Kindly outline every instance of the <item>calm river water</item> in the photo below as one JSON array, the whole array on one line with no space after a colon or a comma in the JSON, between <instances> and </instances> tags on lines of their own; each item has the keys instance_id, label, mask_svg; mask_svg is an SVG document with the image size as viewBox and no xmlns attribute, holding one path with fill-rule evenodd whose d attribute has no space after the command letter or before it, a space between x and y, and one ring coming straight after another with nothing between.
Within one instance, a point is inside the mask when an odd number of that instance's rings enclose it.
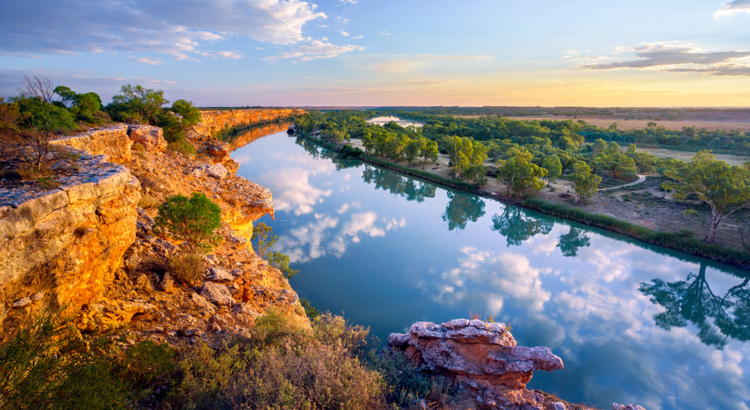
<instances>
[{"instance_id":1,"label":"calm river water","mask_svg":"<svg viewBox=\"0 0 750 410\"><path fill-rule=\"evenodd\" d=\"M272 190L277 219L262 218L281 239L275 249L288 254L300 273L291 280L293 288L319 310L343 313L352 322L370 327L372 333L384 341L390 332L405 332L414 321L442 322L469 316L471 311L509 323L520 346L547 346L564 361L565 369L549 373L537 371L528 387L557 393L565 400L592 404L607 410L613 402L639 404L649 409L747 409L750 404L750 343L750 287L743 271L635 241L628 238L423 182L366 164L333 160L327 151L278 132L234 151L231 157L241 163L238 174Z\"/></svg>"}]
</instances>

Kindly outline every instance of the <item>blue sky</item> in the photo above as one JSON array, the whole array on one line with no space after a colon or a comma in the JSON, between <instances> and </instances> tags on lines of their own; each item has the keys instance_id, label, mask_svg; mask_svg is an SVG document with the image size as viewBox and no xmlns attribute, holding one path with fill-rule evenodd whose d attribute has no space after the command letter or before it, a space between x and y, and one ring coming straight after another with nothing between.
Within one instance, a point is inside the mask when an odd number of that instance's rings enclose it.
<instances>
[{"instance_id":1,"label":"blue sky","mask_svg":"<svg viewBox=\"0 0 750 410\"><path fill-rule=\"evenodd\" d=\"M315 2L292 0L149 1L145 0L40 0L34 1L4 0L0 23L0 95L14 95L23 74L44 75L79 92L96 91L106 103L122 84L135 83L164 90L169 99L187 98L199 105L573 105L608 106L750 106L750 0L652 1L454 1L332 0Z\"/></svg>"}]
</instances>

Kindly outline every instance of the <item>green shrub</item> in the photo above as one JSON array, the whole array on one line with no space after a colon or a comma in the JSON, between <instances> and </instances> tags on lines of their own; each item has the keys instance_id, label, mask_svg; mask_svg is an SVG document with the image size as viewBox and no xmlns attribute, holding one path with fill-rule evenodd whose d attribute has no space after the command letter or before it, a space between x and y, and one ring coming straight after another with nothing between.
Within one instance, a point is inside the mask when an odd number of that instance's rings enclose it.
<instances>
[{"instance_id":1,"label":"green shrub","mask_svg":"<svg viewBox=\"0 0 750 410\"><path fill-rule=\"evenodd\" d=\"M318 317L319 317L321 313L320 312L317 308L313 307L307 299L301 298L300 299L300 303L301 305L304 309L305 313L309 319L310 320L314 320Z\"/></svg>"},{"instance_id":2,"label":"green shrub","mask_svg":"<svg viewBox=\"0 0 750 410\"><path fill-rule=\"evenodd\" d=\"M167 148L171 151L179 153L188 158L194 158L197 152L194 147L183 137L183 138L177 140L172 142L168 143Z\"/></svg>"},{"instance_id":3,"label":"green shrub","mask_svg":"<svg viewBox=\"0 0 750 410\"><path fill-rule=\"evenodd\" d=\"M340 158L345 159L359 159L361 155L363 155L366 153L357 147L353 147L347 143L340 149L339 154Z\"/></svg>"},{"instance_id":4,"label":"green shrub","mask_svg":"<svg viewBox=\"0 0 750 410\"><path fill-rule=\"evenodd\" d=\"M382 401L384 387L380 374L366 368L356 355L356 347L368 331L361 328L351 328L341 319L326 314L314 323L312 331L292 327L282 315L272 312L259 320L250 330L250 337L236 341L233 345L216 352L203 345L194 348L177 367L183 376L167 400L175 408L198 409L231 408L260 409L371 409L384 407Z\"/></svg>"},{"instance_id":5,"label":"green shrub","mask_svg":"<svg viewBox=\"0 0 750 410\"><path fill-rule=\"evenodd\" d=\"M170 271L176 281L191 286L196 286L202 283L204 267L200 256L191 253L173 256L169 260L169 265Z\"/></svg>"},{"instance_id":6,"label":"green shrub","mask_svg":"<svg viewBox=\"0 0 750 410\"><path fill-rule=\"evenodd\" d=\"M168 234L178 239L183 240L191 251L208 251L219 242L220 237L213 232L221 226L221 208L202 193L193 193L190 198L180 195L167 197L165 202L159 206L159 213L155 220L154 230L159 234Z\"/></svg>"},{"instance_id":7,"label":"green shrub","mask_svg":"<svg viewBox=\"0 0 750 410\"><path fill-rule=\"evenodd\" d=\"M157 379L166 377L170 374L175 352L166 345L157 345L151 342L141 342L122 353L112 340L101 337L83 339L71 323L59 316L46 312L39 315L20 329L12 338L0 347L0 409L40 410L47 409L129 409L138 400L146 396Z\"/></svg>"},{"instance_id":8,"label":"green shrub","mask_svg":"<svg viewBox=\"0 0 750 410\"><path fill-rule=\"evenodd\" d=\"M67 109L43 101L39 98L21 98L16 103L19 113L19 127L33 129L42 132L52 132L69 131L77 129L77 125L74 117Z\"/></svg>"}]
</instances>

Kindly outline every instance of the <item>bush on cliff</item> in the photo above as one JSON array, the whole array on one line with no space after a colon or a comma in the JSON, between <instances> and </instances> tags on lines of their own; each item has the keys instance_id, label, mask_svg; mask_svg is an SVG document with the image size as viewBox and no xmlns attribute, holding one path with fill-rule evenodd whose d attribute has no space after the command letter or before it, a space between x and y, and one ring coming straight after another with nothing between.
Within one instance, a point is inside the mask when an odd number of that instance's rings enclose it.
<instances>
[{"instance_id":1,"label":"bush on cliff","mask_svg":"<svg viewBox=\"0 0 750 410\"><path fill-rule=\"evenodd\" d=\"M168 399L173 408L210 409L219 408L276 409L288 408L315 409L339 408L346 409L374 409L387 407L383 401L384 382L378 373L367 368L359 358L365 343L368 331L360 326L348 326L342 318L327 314L314 321L312 331L296 328L288 323L283 315L272 312L257 320L255 327L249 329L249 337L238 340L217 353L204 345L193 349L179 365L181 379Z\"/></svg>"},{"instance_id":2,"label":"bush on cliff","mask_svg":"<svg viewBox=\"0 0 750 410\"><path fill-rule=\"evenodd\" d=\"M202 193L193 193L190 198L180 195L167 197L165 202L159 206L154 229L159 235L169 235L183 241L192 252L199 251L208 252L221 238L213 232L221 226L221 208Z\"/></svg>"},{"instance_id":3,"label":"bush on cliff","mask_svg":"<svg viewBox=\"0 0 750 410\"><path fill-rule=\"evenodd\" d=\"M169 377L174 367L175 351L165 344L159 345L152 342L141 342L123 351L114 343L116 339L99 337L83 338L71 323L58 315L43 313L21 328L17 334L0 347L0 409L26 410L61 409L123 409L132 408L131 404L150 394L158 379Z\"/></svg>"}]
</instances>

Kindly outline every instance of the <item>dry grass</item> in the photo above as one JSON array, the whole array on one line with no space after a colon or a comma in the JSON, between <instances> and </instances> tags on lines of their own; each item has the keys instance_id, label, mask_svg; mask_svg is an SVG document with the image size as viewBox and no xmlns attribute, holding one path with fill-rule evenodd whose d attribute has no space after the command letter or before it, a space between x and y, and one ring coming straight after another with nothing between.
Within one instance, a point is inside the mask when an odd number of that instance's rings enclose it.
<instances>
[{"instance_id":1,"label":"dry grass","mask_svg":"<svg viewBox=\"0 0 750 410\"><path fill-rule=\"evenodd\" d=\"M565 116L550 115L546 116L530 116L508 117L515 120L557 120L561 121L568 120L583 120L592 125L605 128L609 127L613 123L617 123L620 130L646 129L648 122L655 122L659 125L671 130L681 130L686 126L694 126L712 131L723 129L728 130L739 129L745 131L750 131L750 122L742 121L706 121L684 120L628 120L620 118L607 118L580 116L576 117L572 116ZM478 116L463 116L467 118L473 118Z\"/></svg>"},{"instance_id":2,"label":"dry grass","mask_svg":"<svg viewBox=\"0 0 750 410\"><path fill-rule=\"evenodd\" d=\"M169 263L170 271L177 282L185 284L189 286L196 286L202 283L203 279L203 263L199 255L189 253L189 254L178 255L170 258Z\"/></svg>"}]
</instances>

